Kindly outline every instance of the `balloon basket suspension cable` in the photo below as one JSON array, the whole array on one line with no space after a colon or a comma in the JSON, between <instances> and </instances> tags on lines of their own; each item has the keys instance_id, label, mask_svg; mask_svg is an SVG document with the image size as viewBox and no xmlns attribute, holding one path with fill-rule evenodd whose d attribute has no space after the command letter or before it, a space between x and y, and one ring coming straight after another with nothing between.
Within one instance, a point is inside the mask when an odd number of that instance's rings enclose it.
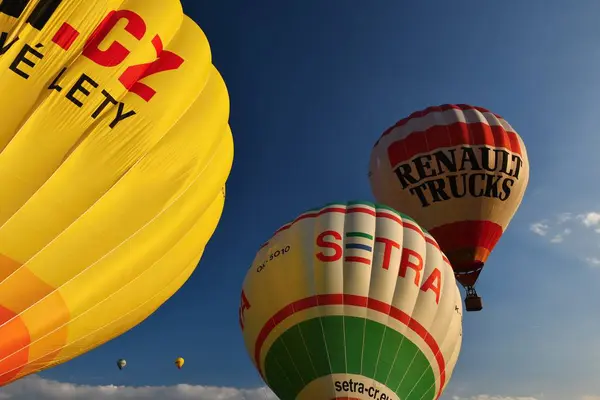
<instances>
[{"instance_id":1,"label":"balloon basket suspension cable","mask_svg":"<svg viewBox=\"0 0 600 400\"><path fill-rule=\"evenodd\" d=\"M465 286L466 293L465 304L466 312L481 311L483 307L482 302L482 298L478 296L477 292L473 286Z\"/></svg>"}]
</instances>

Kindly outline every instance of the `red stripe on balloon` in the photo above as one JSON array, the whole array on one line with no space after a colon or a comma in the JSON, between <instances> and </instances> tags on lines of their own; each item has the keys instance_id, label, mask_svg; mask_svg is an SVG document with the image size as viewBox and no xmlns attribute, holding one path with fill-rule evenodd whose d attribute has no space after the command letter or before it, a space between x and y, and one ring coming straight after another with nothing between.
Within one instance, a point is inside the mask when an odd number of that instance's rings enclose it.
<instances>
[{"instance_id":1,"label":"red stripe on balloon","mask_svg":"<svg viewBox=\"0 0 600 400\"><path fill-rule=\"evenodd\" d=\"M413 132L403 139L391 143L387 150L391 168L412 159L416 155L427 153L442 148L461 146L486 146L503 148L520 155L522 151L517 133L505 131L502 126L492 126L482 123L468 123L459 122L448 125L439 125L433 126L426 130Z\"/></svg>"},{"instance_id":2,"label":"red stripe on balloon","mask_svg":"<svg viewBox=\"0 0 600 400\"><path fill-rule=\"evenodd\" d=\"M457 110L462 111L473 110L478 111L482 113L489 113L493 115L499 119L503 119L501 116L486 109L482 107L468 105L466 104L446 104L438 106L431 106L423 110L413 112L409 116L402 119L392 126L385 131L382 136L389 134L394 128L405 125L412 119L419 118L426 116L435 112L443 112L451 110Z\"/></svg>"},{"instance_id":3,"label":"red stripe on balloon","mask_svg":"<svg viewBox=\"0 0 600 400\"><path fill-rule=\"evenodd\" d=\"M346 294L325 294L321 295L311 296L291 303L281 309L267 321L258 335L255 344L255 352L254 356L256 364L260 374L264 377L260 362L260 356L262 348L266 340L275 327L294 314L313 307L335 305L348 305L367 308L385 314L401 323L421 337L434 355L440 372L440 385L437 397L440 396L445 383L445 361L440 348L433 336L419 323L408 314L401 310L391 305L372 298L362 296Z\"/></svg>"},{"instance_id":4,"label":"red stripe on balloon","mask_svg":"<svg viewBox=\"0 0 600 400\"><path fill-rule=\"evenodd\" d=\"M480 221L460 221L439 226L430 230L431 235L435 237L442 251L447 252L467 248L472 248L481 247L491 252L499 240L503 232L502 226L489 221L482 220Z\"/></svg>"},{"instance_id":5,"label":"red stripe on balloon","mask_svg":"<svg viewBox=\"0 0 600 400\"><path fill-rule=\"evenodd\" d=\"M420 228L415 224L410 223L407 219L403 220L398 216L385 212L376 212L370 209L362 207L345 208L337 207L327 207L317 212L307 213L302 215L293 221L283 226L275 232L274 236L281 232L291 228L294 224L302 220L307 219L315 218L328 213L340 213L344 214L361 213L367 214L379 218L386 218L394 221L400 225L417 233L428 243L440 250L439 244L434 240L424 235ZM261 245L261 249L269 245L270 241L267 241ZM442 257L445 262L449 263L448 258L442 253Z\"/></svg>"},{"instance_id":6,"label":"red stripe on balloon","mask_svg":"<svg viewBox=\"0 0 600 400\"><path fill-rule=\"evenodd\" d=\"M364 264L368 266L372 265L371 264L371 260L367 258L354 256L346 256L344 260L346 262L354 262Z\"/></svg>"},{"instance_id":7,"label":"red stripe on balloon","mask_svg":"<svg viewBox=\"0 0 600 400\"><path fill-rule=\"evenodd\" d=\"M473 285L479 275L480 270L487 257L496 245L502 235L503 231L502 226L490 221L481 220L483 221L460 221L439 226L430 230L431 235L435 237L441 249L447 256L454 270L460 273L456 275L457 280L464 285ZM461 260L453 259L453 253L459 250L471 251L474 256L472 260ZM476 251L478 248L487 250L484 252Z\"/></svg>"}]
</instances>

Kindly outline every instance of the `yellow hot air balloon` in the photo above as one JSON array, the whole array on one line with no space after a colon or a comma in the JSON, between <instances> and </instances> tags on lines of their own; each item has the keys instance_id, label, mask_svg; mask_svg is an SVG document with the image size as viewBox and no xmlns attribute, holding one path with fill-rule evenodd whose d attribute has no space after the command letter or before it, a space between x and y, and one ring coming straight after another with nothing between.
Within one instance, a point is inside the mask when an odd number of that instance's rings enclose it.
<instances>
[{"instance_id":1,"label":"yellow hot air balloon","mask_svg":"<svg viewBox=\"0 0 600 400\"><path fill-rule=\"evenodd\" d=\"M384 206L354 202L333 204L303 214L280 229L259 251L244 281L239 312L240 325L249 355L265 381L281 400L380 399L401 400L433 400L439 397L450 379L459 354L462 340L462 304L451 266L433 238L410 218Z\"/></svg>"},{"instance_id":2,"label":"yellow hot air balloon","mask_svg":"<svg viewBox=\"0 0 600 400\"><path fill-rule=\"evenodd\" d=\"M184 366L185 360L182 358L180 357L175 360L175 364L179 370L180 369Z\"/></svg>"},{"instance_id":3,"label":"yellow hot air balloon","mask_svg":"<svg viewBox=\"0 0 600 400\"><path fill-rule=\"evenodd\" d=\"M467 311L480 311L483 303L475 290L475 285L487 259L521 203L529 180L529 165L526 149L522 139L506 120L484 108L462 104L455 105L447 104L432 107L413 113L385 131L372 149L369 174L372 191L376 199L412 216L435 237L454 268L457 280L465 287L467 295L465 302Z\"/></svg>"},{"instance_id":4,"label":"yellow hot air balloon","mask_svg":"<svg viewBox=\"0 0 600 400\"><path fill-rule=\"evenodd\" d=\"M0 188L0 385L71 359L119 335L141 322L179 289L193 271L220 218L224 202L224 186L232 166L233 142L228 124L229 100L225 84L212 64L209 43L200 28L184 14L179 0L57 0L18 1L0 3Z\"/></svg>"}]
</instances>

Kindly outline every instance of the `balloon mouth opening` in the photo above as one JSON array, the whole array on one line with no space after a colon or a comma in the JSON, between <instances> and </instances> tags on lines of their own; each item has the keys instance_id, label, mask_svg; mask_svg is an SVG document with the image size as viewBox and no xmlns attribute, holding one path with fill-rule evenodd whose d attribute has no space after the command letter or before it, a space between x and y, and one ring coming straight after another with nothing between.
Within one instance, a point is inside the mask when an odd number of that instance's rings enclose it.
<instances>
[{"instance_id":1,"label":"balloon mouth opening","mask_svg":"<svg viewBox=\"0 0 600 400\"><path fill-rule=\"evenodd\" d=\"M483 268L484 264L483 262L478 260L479 261L473 261L457 265L452 265L454 271L454 275L459 284L466 290L467 294L474 291L474 287L479 276Z\"/></svg>"},{"instance_id":2,"label":"balloon mouth opening","mask_svg":"<svg viewBox=\"0 0 600 400\"><path fill-rule=\"evenodd\" d=\"M466 262L460 263L452 264L452 266L455 270L457 276L471 274L476 273L482 270L485 262L477 260L477 261Z\"/></svg>"}]
</instances>

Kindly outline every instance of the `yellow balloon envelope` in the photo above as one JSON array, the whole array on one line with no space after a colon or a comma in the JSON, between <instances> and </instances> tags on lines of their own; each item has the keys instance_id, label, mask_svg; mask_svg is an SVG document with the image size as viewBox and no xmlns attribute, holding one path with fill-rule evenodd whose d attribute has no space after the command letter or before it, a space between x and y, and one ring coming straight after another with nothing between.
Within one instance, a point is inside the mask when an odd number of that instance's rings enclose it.
<instances>
[{"instance_id":1,"label":"yellow balloon envelope","mask_svg":"<svg viewBox=\"0 0 600 400\"><path fill-rule=\"evenodd\" d=\"M184 366L185 360L182 358L180 357L175 360L175 364L179 370L180 369Z\"/></svg>"},{"instance_id":2,"label":"yellow balloon envelope","mask_svg":"<svg viewBox=\"0 0 600 400\"><path fill-rule=\"evenodd\" d=\"M73 358L121 334L145 319L183 285L194 269L221 216L225 195L224 186L231 168L234 142L228 125L229 101L225 84L211 62L209 43L200 28L184 14L179 0L68 0L58 1L34 0L0 3L0 251L0 385Z\"/></svg>"},{"instance_id":3,"label":"yellow balloon envelope","mask_svg":"<svg viewBox=\"0 0 600 400\"><path fill-rule=\"evenodd\" d=\"M460 294L450 265L433 238L410 218L384 206L352 202L332 204L303 214L279 230L259 251L244 281L239 312L240 324L249 355L265 381L281 400L379 399L400 400L433 400L439 397L450 379L459 354L462 340L462 308Z\"/></svg>"}]
</instances>

